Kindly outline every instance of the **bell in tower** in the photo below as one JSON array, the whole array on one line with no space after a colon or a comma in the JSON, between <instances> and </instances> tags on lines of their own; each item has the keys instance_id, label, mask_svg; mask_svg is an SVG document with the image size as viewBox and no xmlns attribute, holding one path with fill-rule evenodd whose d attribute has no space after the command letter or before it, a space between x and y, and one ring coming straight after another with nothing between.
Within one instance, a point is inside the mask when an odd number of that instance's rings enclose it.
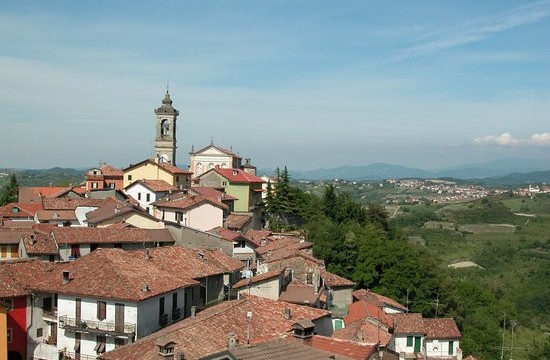
<instances>
[{"instance_id":1,"label":"bell in tower","mask_svg":"<svg viewBox=\"0 0 550 360\"><path fill-rule=\"evenodd\" d=\"M161 162L170 163L176 166L176 120L179 113L172 105L172 101L169 92L167 90L161 106L155 110L156 118L156 127L155 150L156 157Z\"/></svg>"}]
</instances>

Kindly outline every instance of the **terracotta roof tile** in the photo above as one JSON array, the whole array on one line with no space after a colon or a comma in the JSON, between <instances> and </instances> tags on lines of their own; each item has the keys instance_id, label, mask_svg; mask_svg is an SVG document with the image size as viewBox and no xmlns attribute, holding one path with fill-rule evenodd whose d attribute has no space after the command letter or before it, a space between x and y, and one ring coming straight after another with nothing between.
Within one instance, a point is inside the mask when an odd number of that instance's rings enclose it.
<instances>
[{"instance_id":1,"label":"terracotta roof tile","mask_svg":"<svg viewBox=\"0 0 550 360\"><path fill-rule=\"evenodd\" d=\"M404 313L400 314L392 314L394 321L394 334L425 334L424 323L423 324L422 314L418 313Z\"/></svg>"},{"instance_id":2,"label":"terracotta roof tile","mask_svg":"<svg viewBox=\"0 0 550 360\"><path fill-rule=\"evenodd\" d=\"M361 342L369 344L379 344L386 347L392 336L384 327L375 322L369 321L369 319L363 319L346 325L346 327L335 331L331 336L335 338Z\"/></svg>"},{"instance_id":3,"label":"terracotta roof tile","mask_svg":"<svg viewBox=\"0 0 550 360\"><path fill-rule=\"evenodd\" d=\"M19 296L24 296L30 294L30 287L46 278L50 275L52 270L58 267L59 263L50 263L37 260L18 260L16 261L4 261L0 262L0 298Z\"/></svg>"},{"instance_id":4,"label":"terracotta roof tile","mask_svg":"<svg viewBox=\"0 0 550 360\"><path fill-rule=\"evenodd\" d=\"M344 319L346 325L353 323L359 320L370 318L380 322L390 328L393 327L394 322L393 317L385 313L382 308L375 305L369 302L364 300L360 300L352 303L348 307L348 315Z\"/></svg>"},{"instance_id":5,"label":"terracotta roof tile","mask_svg":"<svg viewBox=\"0 0 550 360\"><path fill-rule=\"evenodd\" d=\"M222 209L228 209L228 206L222 203L217 201L213 201L211 198L200 195L180 195L180 197L175 199L164 200L160 200L153 203L156 207L163 208L168 208L186 210L206 203Z\"/></svg>"},{"instance_id":6,"label":"terracotta roof tile","mask_svg":"<svg viewBox=\"0 0 550 360\"><path fill-rule=\"evenodd\" d=\"M368 301L380 307L386 306L395 308L404 311L408 310L405 306L390 298L373 292L367 289L360 289L353 292L353 296L354 298Z\"/></svg>"},{"instance_id":7,"label":"terracotta roof tile","mask_svg":"<svg viewBox=\"0 0 550 360\"><path fill-rule=\"evenodd\" d=\"M352 281L337 275L329 272L325 270L321 270L321 277L323 278L324 284L330 287L353 287L357 285L356 283Z\"/></svg>"},{"instance_id":8,"label":"terracotta roof tile","mask_svg":"<svg viewBox=\"0 0 550 360\"><path fill-rule=\"evenodd\" d=\"M108 220L120 218L127 216L131 214L137 214L155 221L159 221L137 205L133 205L126 203L116 203L112 202L104 205L86 214L86 219L89 224L97 224Z\"/></svg>"},{"instance_id":9,"label":"terracotta roof tile","mask_svg":"<svg viewBox=\"0 0 550 360\"><path fill-rule=\"evenodd\" d=\"M115 248L100 248L72 262L64 264L53 271L50 276L39 283L31 285L34 290L56 293L133 301L139 301L180 288L197 284L198 282L175 272L168 272L160 268L143 256L130 256L130 252ZM69 272L69 282L64 284L63 277L64 270Z\"/></svg>"},{"instance_id":10,"label":"terracotta roof tile","mask_svg":"<svg viewBox=\"0 0 550 360\"><path fill-rule=\"evenodd\" d=\"M45 187L20 187L19 190L19 198L18 198L20 202L29 203L34 202L39 204L41 196L48 198L54 198L63 194L71 190L71 187L60 187L49 186Z\"/></svg>"},{"instance_id":11,"label":"terracotta roof tile","mask_svg":"<svg viewBox=\"0 0 550 360\"><path fill-rule=\"evenodd\" d=\"M171 243L175 241L169 230L165 229L152 229L130 228L116 228L110 227L102 228L80 227L56 227L51 230L55 239L58 244L74 244L95 243L99 244L124 243L135 243L154 242Z\"/></svg>"},{"instance_id":12,"label":"terracotta roof tile","mask_svg":"<svg viewBox=\"0 0 550 360\"><path fill-rule=\"evenodd\" d=\"M0 217L9 218L22 218L33 217L38 210L42 209L42 205L39 203L9 203L0 208Z\"/></svg>"},{"instance_id":13,"label":"terracotta roof tile","mask_svg":"<svg viewBox=\"0 0 550 360\"><path fill-rule=\"evenodd\" d=\"M75 210L78 206L93 207L98 207L102 206L106 204L113 203L124 204L124 202L119 201L111 197L106 199L86 198L66 198L44 199L43 203L44 209L51 210Z\"/></svg>"},{"instance_id":14,"label":"terracotta roof tile","mask_svg":"<svg viewBox=\"0 0 550 360\"><path fill-rule=\"evenodd\" d=\"M160 167L164 169L173 174L192 174L192 172L177 167L177 166L167 163L158 163L159 167Z\"/></svg>"},{"instance_id":15,"label":"terracotta roof tile","mask_svg":"<svg viewBox=\"0 0 550 360\"><path fill-rule=\"evenodd\" d=\"M210 198L215 201L227 201L236 200L237 198L211 187L193 187L189 189L189 193L193 193L202 195Z\"/></svg>"},{"instance_id":16,"label":"terracotta roof tile","mask_svg":"<svg viewBox=\"0 0 550 360\"><path fill-rule=\"evenodd\" d=\"M233 229L240 230L248 223L252 220L252 216L247 214L230 214L229 216L228 214L226 221L226 225L229 229Z\"/></svg>"},{"instance_id":17,"label":"terracotta roof tile","mask_svg":"<svg viewBox=\"0 0 550 360\"><path fill-rule=\"evenodd\" d=\"M322 291L315 292L313 285L308 285L300 281L293 279L280 294L279 300L287 302L296 304L309 305L313 305L321 300Z\"/></svg>"},{"instance_id":18,"label":"terracotta roof tile","mask_svg":"<svg viewBox=\"0 0 550 360\"><path fill-rule=\"evenodd\" d=\"M256 284L264 281L273 279L279 277L285 270L285 268L281 268L283 269L278 269L270 271L264 273L247 279L243 279L233 285L233 288L236 289L247 287L250 284Z\"/></svg>"},{"instance_id":19,"label":"terracotta roof tile","mask_svg":"<svg viewBox=\"0 0 550 360\"><path fill-rule=\"evenodd\" d=\"M28 255L55 255L59 253L57 245L51 234L35 233L36 234L25 235L23 238L23 245Z\"/></svg>"},{"instance_id":20,"label":"terracotta roof tile","mask_svg":"<svg viewBox=\"0 0 550 360\"><path fill-rule=\"evenodd\" d=\"M18 244L21 239L24 235L32 234L34 232L30 229L24 229L12 228L0 227L0 244Z\"/></svg>"},{"instance_id":21,"label":"terracotta roof tile","mask_svg":"<svg viewBox=\"0 0 550 360\"><path fill-rule=\"evenodd\" d=\"M426 339L460 339L461 335L459 330L454 319L450 318L430 318L426 319L423 319L423 322L426 335Z\"/></svg>"},{"instance_id":22,"label":"terracotta roof tile","mask_svg":"<svg viewBox=\"0 0 550 360\"><path fill-rule=\"evenodd\" d=\"M352 358L337 355L336 352L322 350L311 346L311 342L304 342L300 340L296 340L290 337L270 339L269 340L248 345L239 346L234 349L230 350L231 354L237 358L243 360L296 360L347 359Z\"/></svg>"},{"instance_id":23,"label":"terracotta roof tile","mask_svg":"<svg viewBox=\"0 0 550 360\"><path fill-rule=\"evenodd\" d=\"M36 213L36 218L40 221L78 221L74 210L38 210Z\"/></svg>"},{"instance_id":24,"label":"terracotta roof tile","mask_svg":"<svg viewBox=\"0 0 550 360\"><path fill-rule=\"evenodd\" d=\"M367 359L374 353L376 346L371 344L359 343L358 342L339 339L317 335L315 335L309 342L311 346L317 349L323 350L335 353L354 359L362 360Z\"/></svg>"},{"instance_id":25,"label":"terracotta roof tile","mask_svg":"<svg viewBox=\"0 0 550 360\"><path fill-rule=\"evenodd\" d=\"M260 178L254 175L248 173L243 170L239 169L227 168L215 168L211 170L216 172L225 178L231 183L244 183L248 184L253 183L263 183L264 181Z\"/></svg>"},{"instance_id":26,"label":"terracotta roof tile","mask_svg":"<svg viewBox=\"0 0 550 360\"><path fill-rule=\"evenodd\" d=\"M149 189L154 192L167 192L175 190L178 188L174 186L163 180L138 180L129 185L127 188L131 187L137 184L141 184Z\"/></svg>"},{"instance_id":27,"label":"terracotta roof tile","mask_svg":"<svg viewBox=\"0 0 550 360\"><path fill-rule=\"evenodd\" d=\"M194 317L187 318L160 331L138 340L134 343L104 354L101 358L114 360L147 359L156 358L157 352L156 341L162 337L169 339L175 343L174 353L183 352L187 359L196 359L225 350L228 346L228 334L233 332L240 343L245 344L248 337L253 343L255 338L264 338L283 335L291 331L294 322L304 319L316 320L330 315L329 311L296 305L254 296L247 296L241 300L228 301L206 309L199 313ZM292 312L290 320L284 319L283 314L286 307ZM252 316L248 317L249 312Z\"/></svg>"}]
</instances>

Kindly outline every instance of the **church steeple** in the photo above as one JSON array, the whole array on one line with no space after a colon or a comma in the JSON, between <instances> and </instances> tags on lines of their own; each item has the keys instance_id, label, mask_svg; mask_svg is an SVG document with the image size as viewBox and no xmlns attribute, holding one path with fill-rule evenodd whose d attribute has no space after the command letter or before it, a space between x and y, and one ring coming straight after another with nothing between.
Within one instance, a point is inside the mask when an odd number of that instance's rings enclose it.
<instances>
[{"instance_id":1,"label":"church steeple","mask_svg":"<svg viewBox=\"0 0 550 360\"><path fill-rule=\"evenodd\" d=\"M170 163L176 165L176 122L179 112L172 105L172 101L168 89L167 90L165 96L160 107L155 109L156 119L156 128L155 151L156 156L160 161Z\"/></svg>"}]
</instances>

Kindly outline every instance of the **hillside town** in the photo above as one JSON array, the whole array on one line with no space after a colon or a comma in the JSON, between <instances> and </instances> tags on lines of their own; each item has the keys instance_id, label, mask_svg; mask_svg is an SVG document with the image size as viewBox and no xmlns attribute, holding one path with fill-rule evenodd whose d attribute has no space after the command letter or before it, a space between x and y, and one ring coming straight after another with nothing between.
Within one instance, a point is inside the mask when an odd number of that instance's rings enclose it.
<instances>
[{"instance_id":1,"label":"hillside town","mask_svg":"<svg viewBox=\"0 0 550 360\"><path fill-rule=\"evenodd\" d=\"M111 360L144 359L182 360L197 359L431 359L462 360L461 334L453 318L426 318L393 299L357 286L355 282L327 271L323 260L312 255L312 244L298 234L276 233L266 227L264 202L267 186L278 180L258 173L251 159L212 142L199 149L191 148L188 169L178 168L176 160L176 125L179 115L167 90L153 118L155 132L154 159L141 159L122 169L104 163L87 171L84 183L75 187L20 187L18 201L0 207L0 334L0 359L98 359ZM395 186L422 187L446 197L483 196L485 190L474 187L463 188L448 184L394 180Z\"/></svg>"}]
</instances>

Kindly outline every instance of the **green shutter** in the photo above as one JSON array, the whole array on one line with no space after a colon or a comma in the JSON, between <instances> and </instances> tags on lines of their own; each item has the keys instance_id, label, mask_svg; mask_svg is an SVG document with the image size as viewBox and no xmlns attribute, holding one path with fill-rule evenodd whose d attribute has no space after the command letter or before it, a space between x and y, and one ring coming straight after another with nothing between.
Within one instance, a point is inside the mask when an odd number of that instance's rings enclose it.
<instances>
[{"instance_id":1,"label":"green shutter","mask_svg":"<svg viewBox=\"0 0 550 360\"><path fill-rule=\"evenodd\" d=\"M454 351L454 341L449 341L449 344L448 355L453 355Z\"/></svg>"},{"instance_id":2,"label":"green shutter","mask_svg":"<svg viewBox=\"0 0 550 360\"><path fill-rule=\"evenodd\" d=\"M413 346L413 336L407 336L407 347L409 347Z\"/></svg>"}]
</instances>

